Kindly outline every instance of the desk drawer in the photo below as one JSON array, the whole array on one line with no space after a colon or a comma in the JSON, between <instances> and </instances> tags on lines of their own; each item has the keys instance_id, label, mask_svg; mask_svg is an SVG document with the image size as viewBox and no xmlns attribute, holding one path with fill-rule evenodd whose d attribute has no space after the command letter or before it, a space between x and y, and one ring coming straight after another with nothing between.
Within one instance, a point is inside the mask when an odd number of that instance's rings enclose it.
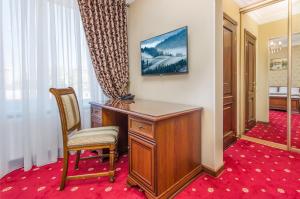
<instances>
[{"instance_id":1,"label":"desk drawer","mask_svg":"<svg viewBox=\"0 0 300 199\"><path fill-rule=\"evenodd\" d=\"M129 118L129 122L128 127L129 131L131 131L142 135L150 138L154 138L154 124L151 122L136 118L130 117Z\"/></svg>"}]
</instances>

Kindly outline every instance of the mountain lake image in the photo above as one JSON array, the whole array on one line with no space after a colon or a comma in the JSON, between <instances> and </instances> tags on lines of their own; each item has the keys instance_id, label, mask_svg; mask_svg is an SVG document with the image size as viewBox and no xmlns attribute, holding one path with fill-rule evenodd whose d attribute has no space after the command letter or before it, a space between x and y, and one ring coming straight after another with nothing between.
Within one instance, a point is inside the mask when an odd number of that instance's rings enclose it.
<instances>
[{"instance_id":1,"label":"mountain lake image","mask_svg":"<svg viewBox=\"0 0 300 199\"><path fill-rule=\"evenodd\" d=\"M187 27L184 27L164 34L141 42L141 65L142 75L164 74L167 73L188 73L187 46L187 37L188 33L187 31Z\"/></svg>"}]
</instances>

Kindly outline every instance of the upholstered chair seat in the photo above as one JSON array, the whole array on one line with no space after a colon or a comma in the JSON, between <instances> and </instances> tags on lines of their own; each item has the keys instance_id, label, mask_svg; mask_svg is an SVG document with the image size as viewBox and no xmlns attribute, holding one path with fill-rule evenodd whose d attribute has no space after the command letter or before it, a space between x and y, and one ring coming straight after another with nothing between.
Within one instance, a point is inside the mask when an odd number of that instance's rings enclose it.
<instances>
[{"instance_id":1,"label":"upholstered chair seat","mask_svg":"<svg viewBox=\"0 0 300 199\"><path fill-rule=\"evenodd\" d=\"M95 128L85 129L78 131L73 132L68 135L68 144L67 142L68 147L79 146L85 146L101 144L113 144L117 142L119 128L116 126L110 126L108 127L103 127Z\"/></svg>"}]
</instances>

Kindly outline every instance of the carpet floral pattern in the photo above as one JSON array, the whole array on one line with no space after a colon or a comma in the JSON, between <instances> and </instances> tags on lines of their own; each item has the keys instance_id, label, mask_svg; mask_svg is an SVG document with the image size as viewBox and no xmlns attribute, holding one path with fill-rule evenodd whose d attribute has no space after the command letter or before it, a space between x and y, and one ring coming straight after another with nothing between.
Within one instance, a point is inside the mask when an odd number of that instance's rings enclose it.
<instances>
[{"instance_id":1,"label":"carpet floral pattern","mask_svg":"<svg viewBox=\"0 0 300 199\"><path fill-rule=\"evenodd\" d=\"M247 136L249 136L266 140L282 144L286 144L287 142L287 114L286 112L278 111L270 111L269 114L269 124L258 123L256 126L246 133ZM300 148L300 114L292 114L292 124L291 139L291 143L293 147Z\"/></svg>"},{"instance_id":2,"label":"carpet floral pattern","mask_svg":"<svg viewBox=\"0 0 300 199\"><path fill-rule=\"evenodd\" d=\"M175 197L179 199L192 198L277 198L300 198L300 154L292 153L276 149L242 140L241 140L226 150L224 154L225 169L219 177L215 178L205 174L200 176ZM98 179L78 180L69 181L64 191L58 191L60 181L62 164L61 159L56 163L51 164L40 167L35 167L25 173L22 168L13 172L0 179L0 198L6 199L23 198L79 198L140 199L145 198L144 193L137 188L128 188L126 185L126 180L128 173L128 159L126 155L120 158L116 167L116 179L115 183L110 183L107 177L102 177ZM101 163L97 160L93 159L80 162L79 167L81 171L74 171L74 157L71 158L70 173L93 172L108 169L108 163Z\"/></svg>"}]
</instances>

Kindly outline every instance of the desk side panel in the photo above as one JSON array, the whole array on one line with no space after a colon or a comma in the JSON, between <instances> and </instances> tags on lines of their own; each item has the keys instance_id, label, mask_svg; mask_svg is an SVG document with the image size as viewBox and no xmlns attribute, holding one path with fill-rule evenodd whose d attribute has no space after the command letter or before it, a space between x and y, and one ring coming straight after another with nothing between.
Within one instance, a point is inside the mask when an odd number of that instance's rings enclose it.
<instances>
[{"instance_id":1,"label":"desk side panel","mask_svg":"<svg viewBox=\"0 0 300 199\"><path fill-rule=\"evenodd\" d=\"M173 186L178 182L183 180L188 182L190 178L197 175L192 172L197 168L201 167L201 111L195 111L186 114L174 117L164 120L157 122L156 129L155 128L157 147L157 175L158 177L157 182L158 194L162 194L169 188Z\"/></svg>"}]
</instances>

